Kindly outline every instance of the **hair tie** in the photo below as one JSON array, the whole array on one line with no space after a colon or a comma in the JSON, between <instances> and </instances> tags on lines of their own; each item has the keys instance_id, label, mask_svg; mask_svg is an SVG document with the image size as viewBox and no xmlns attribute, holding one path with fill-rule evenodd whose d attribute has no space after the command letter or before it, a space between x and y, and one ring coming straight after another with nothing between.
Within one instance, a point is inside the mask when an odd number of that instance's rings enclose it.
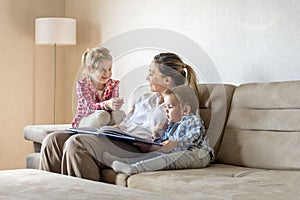
<instances>
[{"instance_id":1,"label":"hair tie","mask_svg":"<svg viewBox=\"0 0 300 200\"><path fill-rule=\"evenodd\" d=\"M97 57L98 56L98 52L96 50L93 54L93 57Z\"/></svg>"},{"instance_id":2,"label":"hair tie","mask_svg":"<svg viewBox=\"0 0 300 200\"><path fill-rule=\"evenodd\" d=\"M104 57L102 53L97 51L96 50L93 54L93 57L98 57L96 56Z\"/></svg>"}]
</instances>

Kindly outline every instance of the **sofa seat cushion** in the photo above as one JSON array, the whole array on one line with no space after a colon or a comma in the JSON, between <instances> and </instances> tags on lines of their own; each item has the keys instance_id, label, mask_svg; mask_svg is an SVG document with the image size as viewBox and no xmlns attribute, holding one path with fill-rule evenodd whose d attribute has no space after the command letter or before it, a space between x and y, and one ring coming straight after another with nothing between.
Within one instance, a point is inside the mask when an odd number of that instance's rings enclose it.
<instances>
[{"instance_id":1,"label":"sofa seat cushion","mask_svg":"<svg viewBox=\"0 0 300 200\"><path fill-rule=\"evenodd\" d=\"M86 180L82 179L58 174L43 171L32 169L20 169L16 170L6 170L0 171L0 199L44 199L42 200L51 199L114 199L118 199L122 200L127 199L169 199L160 194L127 188L99 182Z\"/></svg>"},{"instance_id":2,"label":"sofa seat cushion","mask_svg":"<svg viewBox=\"0 0 300 200\"><path fill-rule=\"evenodd\" d=\"M202 169L174 170L169 170L143 173L134 175L128 178L128 187L150 191L158 193L171 194L176 194L177 197L183 199L213 199L215 200L222 199L297 199L300 195L299 186L300 188L300 171L291 171L269 170L242 167L219 164L215 164L206 168Z\"/></svg>"},{"instance_id":3,"label":"sofa seat cushion","mask_svg":"<svg viewBox=\"0 0 300 200\"><path fill-rule=\"evenodd\" d=\"M26 160L26 168L29 169L39 169L40 157L40 153L34 153L27 155Z\"/></svg>"}]
</instances>

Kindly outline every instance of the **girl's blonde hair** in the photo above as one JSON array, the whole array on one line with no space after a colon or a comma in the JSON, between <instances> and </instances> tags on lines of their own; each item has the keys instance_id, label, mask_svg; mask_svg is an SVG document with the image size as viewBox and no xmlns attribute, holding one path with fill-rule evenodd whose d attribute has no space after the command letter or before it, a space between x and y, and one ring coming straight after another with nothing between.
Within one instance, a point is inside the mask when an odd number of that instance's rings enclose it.
<instances>
[{"instance_id":1,"label":"girl's blonde hair","mask_svg":"<svg viewBox=\"0 0 300 200\"><path fill-rule=\"evenodd\" d=\"M158 70L165 76L169 76L170 77L174 80L175 86L177 86L187 84L191 86L193 88L198 99L200 99L200 88L198 85L198 79L196 74L192 67L182 61L179 56L173 53L160 53L154 57L154 61Z\"/></svg>"},{"instance_id":2,"label":"girl's blonde hair","mask_svg":"<svg viewBox=\"0 0 300 200\"><path fill-rule=\"evenodd\" d=\"M88 74L88 66L91 69L97 70L101 61L104 60L112 61L112 57L109 50L107 48L103 47L95 47L91 49L86 49L88 50L84 52L82 56L82 66L84 70L83 72Z\"/></svg>"}]
</instances>

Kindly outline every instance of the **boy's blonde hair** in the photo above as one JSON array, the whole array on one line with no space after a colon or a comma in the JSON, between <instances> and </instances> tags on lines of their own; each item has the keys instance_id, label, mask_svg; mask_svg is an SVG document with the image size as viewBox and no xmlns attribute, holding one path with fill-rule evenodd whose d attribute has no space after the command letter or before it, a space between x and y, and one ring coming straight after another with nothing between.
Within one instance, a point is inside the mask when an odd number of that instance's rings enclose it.
<instances>
[{"instance_id":1,"label":"boy's blonde hair","mask_svg":"<svg viewBox=\"0 0 300 200\"><path fill-rule=\"evenodd\" d=\"M194 89L187 85L180 85L182 86L178 86L171 88L164 92L164 96L167 95L174 95L175 97L178 101L181 106L181 108L184 108L185 105L189 105L192 113L197 115L198 114L199 106L199 101L195 92Z\"/></svg>"}]
</instances>

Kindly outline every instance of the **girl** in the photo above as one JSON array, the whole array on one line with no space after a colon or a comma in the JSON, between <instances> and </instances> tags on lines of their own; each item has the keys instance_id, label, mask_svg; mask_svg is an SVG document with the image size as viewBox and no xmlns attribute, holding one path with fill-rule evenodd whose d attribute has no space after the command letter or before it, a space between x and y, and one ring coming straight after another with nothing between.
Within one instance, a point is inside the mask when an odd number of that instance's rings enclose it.
<instances>
[{"instance_id":1,"label":"girl","mask_svg":"<svg viewBox=\"0 0 300 200\"><path fill-rule=\"evenodd\" d=\"M125 117L125 113L120 112L116 115L114 111L119 110L124 102L122 98L118 98L119 96L119 81L111 79L112 73L112 57L109 50L105 48L101 47L97 47L86 51L82 56L82 64L84 68L84 72L86 75L84 78L76 83L77 95L78 98L77 111L72 124L73 128L84 127L89 127L98 128L102 126L106 125L113 121L114 116L118 116L118 120L114 119L115 121L119 122L121 118Z\"/></svg>"}]
</instances>

